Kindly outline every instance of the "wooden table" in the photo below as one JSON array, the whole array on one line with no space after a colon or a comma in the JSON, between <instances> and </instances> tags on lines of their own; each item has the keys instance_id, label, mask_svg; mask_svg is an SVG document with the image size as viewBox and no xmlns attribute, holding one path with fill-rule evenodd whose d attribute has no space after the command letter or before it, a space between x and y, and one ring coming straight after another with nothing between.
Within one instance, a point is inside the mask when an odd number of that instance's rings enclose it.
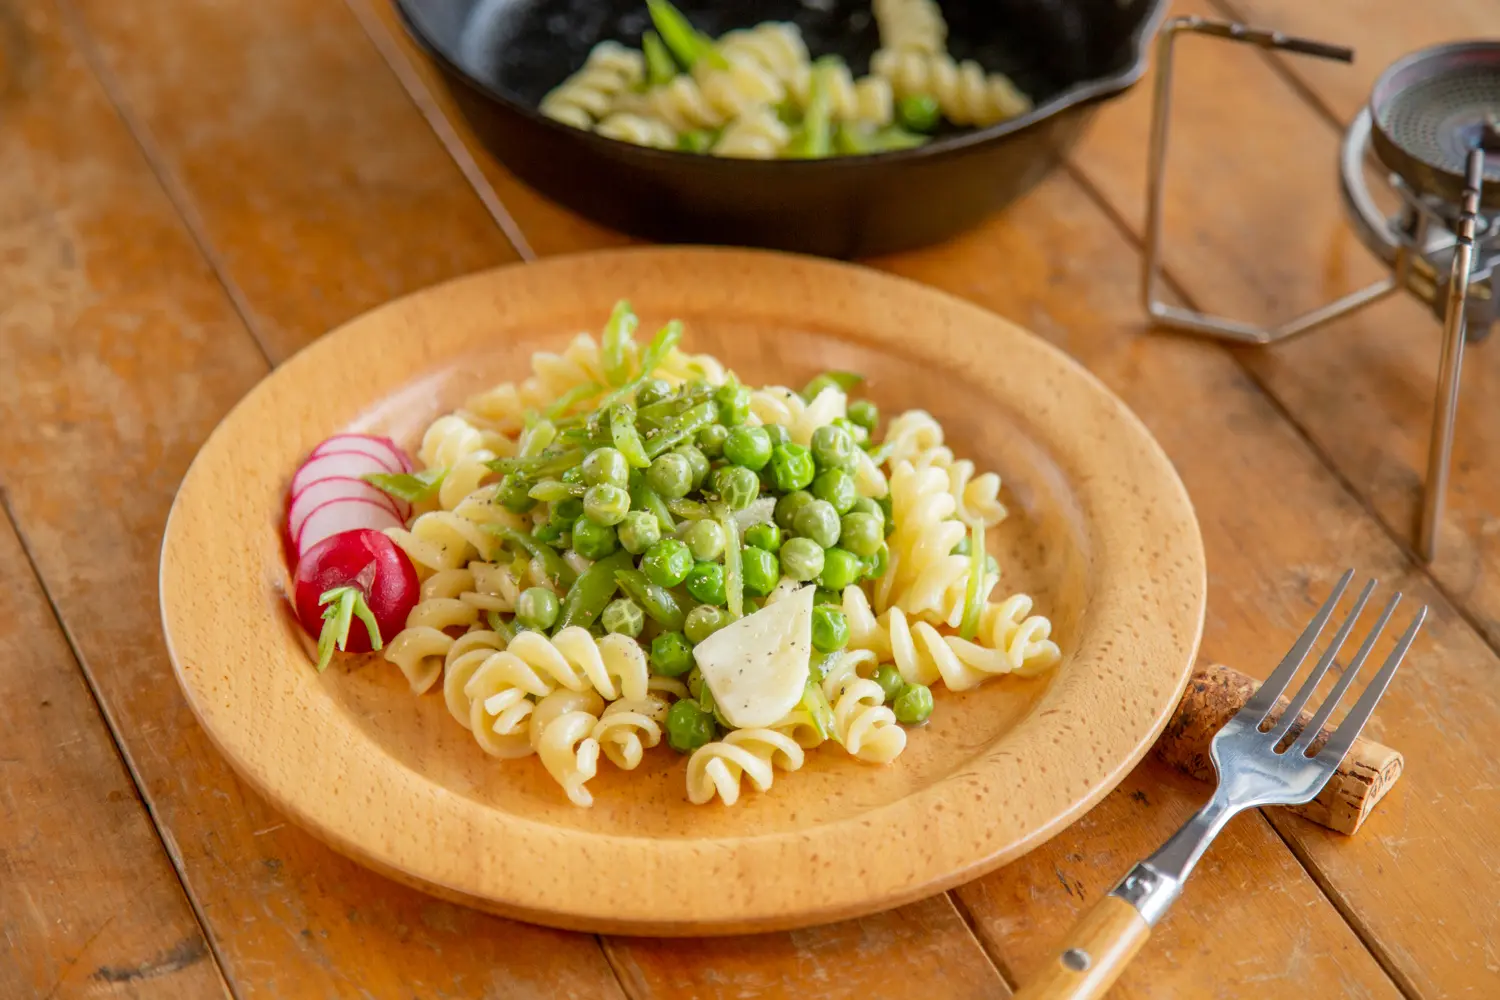
<instances>
[{"instance_id":1,"label":"wooden table","mask_svg":"<svg viewBox=\"0 0 1500 1000\"><path fill-rule=\"evenodd\" d=\"M1206 789L1148 760L1084 820L1016 864L945 895L867 919L791 933L723 940L602 939L506 922L433 900L364 871L293 828L237 780L191 717L172 678L158 622L155 564L168 503L192 455L225 411L275 364L329 328L390 298L463 273L520 259L627 242L539 199L478 151L380 0L176 1L0 0L0 714L0 997L1001 997L1032 972L1080 910L1189 814ZM1108 106L1070 163L1019 204L950 244L868 263L951 291L1022 323L1079 358L1137 410L1175 461L1198 507L1212 574L1204 654L1263 675L1343 567L1354 563L1434 608L1427 627L1370 731L1407 754L1407 776L1355 839L1273 811L1241 817L1214 845L1176 909L1119 986L1116 997L1500 997L1500 543L1499 346L1470 352L1441 559L1427 569L1410 555L1440 337L1436 322L1414 302L1393 301L1277 350L1234 350L1145 330L1137 294L1149 85ZM1188 41L1180 64L1167 265L1174 294L1196 304L1268 320L1367 282L1378 268L1344 226L1336 194L1335 143L1381 67L1419 44L1496 33L1493 0L1311 4L1273 0L1188 0L1178 11L1237 17L1359 48L1354 68Z\"/></svg>"}]
</instances>

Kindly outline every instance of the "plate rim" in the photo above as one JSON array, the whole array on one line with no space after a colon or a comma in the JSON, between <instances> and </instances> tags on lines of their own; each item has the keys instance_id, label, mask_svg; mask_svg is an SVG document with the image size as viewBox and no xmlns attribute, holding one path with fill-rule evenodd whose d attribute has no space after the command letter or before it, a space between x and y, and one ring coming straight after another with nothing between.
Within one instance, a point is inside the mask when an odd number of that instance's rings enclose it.
<instances>
[{"instance_id":1,"label":"plate rim","mask_svg":"<svg viewBox=\"0 0 1500 1000\"><path fill-rule=\"evenodd\" d=\"M163 630L175 677L196 719L241 779L297 824L344 855L403 884L479 909L563 929L666 937L784 930L891 909L968 881L1034 849L1098 804L1145 755L1168 721L1189 677L1206 622L1207 569L1200 528L1184 483L1147 426L1098 377L1051 343L999 315L926 284L864 267L794 254L715 247L635 247L548 257L541 262L510 264L448 280L398 298L351 319L298 351L264 378L224 416L207 437L180 484L163 533L158 581ZM566 273L655 267L739 267L755 272L791 269L815 277L820 272L855 285L904 287L903 296L939 303L950 314L971 316L1047 357L1067 378L1082 378L1095 398L1157 465L1152 492L1175 508L1187 565L1176 572L1189 588L1188 633L1176 641L1184 655L1150 717L1129 748L1093 777L1085 793L1001 847L955 861L913 867L908 876L886 879L878 890L825 896L815 906L744 908L743 892L723 893L706 912L696 899L691 912L621 910L619 889L608 894L610 907L575 891L564 904L529 889L517 872L526 870L523 859L485 868L479 888L413 859L411 850L384 841L367 825L351 831L268 777L265 759L248 759L236 735L220 729L220 708L210 704L174 640L172 554L200 470L271 386L336 355L367 326L487 287L526 280L544 270ZM426 779L414 800L409 778L422 776L398 763L398 783L410 799L438 808L447 835L476 831L470 813L481 810L511 834L525 834L533 864L545 860L538 847L601 839L583 830L497 812ZM936 793L949 781L946 777L905 797L829 824L776 833L686 841L749 853L760 862L775 861L782 850L797 853L847 827L878 825L888 811L911 812L914 801L950 802ZM681 838L603 836L611 842L652 844L652 850L678 855ZM1014 728L1034 724L1037 710L1058 689L1056 683ZM359 785L364 790L395 794L390 782ZM889 350L896 345L873 337L859 342ZM955 822L974 818L973 811L957 810ZM362 409L381 396L366 396L357 404ZM300 726L315 725L309 718L292 718ZM424 372L413 368L406 386Z\"/></svg>"}]
</instances>

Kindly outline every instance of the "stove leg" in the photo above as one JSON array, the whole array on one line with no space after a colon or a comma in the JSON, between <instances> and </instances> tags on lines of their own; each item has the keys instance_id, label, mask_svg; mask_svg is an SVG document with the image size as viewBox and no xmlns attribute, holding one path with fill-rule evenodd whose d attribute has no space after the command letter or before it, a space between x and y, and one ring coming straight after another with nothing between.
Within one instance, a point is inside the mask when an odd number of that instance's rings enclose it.
<instances>
[{"instance_id":1,"label":"stove leg","mask_svg":"<svg viewBox=\"0 0 1500 1000\"><path fill-rule=\"evenodd\" d=\"M1460 307L1456 321L1452 317L1445 323L1444 338L1439 366L1437 391L1434 406L1434 414L1422 508L1419 550L1423 562L1432 562L1436 555L1447 490L1465 341L1465 325Z\"/></svg>"}]
</instances>

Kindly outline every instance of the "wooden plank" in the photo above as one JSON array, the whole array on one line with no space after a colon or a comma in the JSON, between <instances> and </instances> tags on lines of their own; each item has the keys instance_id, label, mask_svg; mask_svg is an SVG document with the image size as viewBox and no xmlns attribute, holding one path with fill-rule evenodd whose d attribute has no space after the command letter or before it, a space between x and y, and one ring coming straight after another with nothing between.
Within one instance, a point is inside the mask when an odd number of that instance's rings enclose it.
<instances>
[{"instance_id":1,"label":"wooden plank","mask_svg":"<svg viewBox=\"0 0 1500 1000\"><path fill-rule=\"evenodd\" d=\"M1159 348L1128 335L1134 327L1133 255L1079 188L1060 179L1046 185L1026 202L1022 218L995 221L971 236L927 252L876 262L969 297L1054 336L1067 349L1092 348L1088 362L1106 362L1123 350L1130 360L1115 375L1119 391L1142 379L1130 366L1153 350L1186 351L1197 369L1188 374L1173 353L1158 362L1159 382L1207 376L1246 399L1256 410L1241 422L1258 429L1266 449L1288 448L1315 474L1318 469L1251 385L1217 352L1191 345ZM1215 849L1229 867L1202 871L1175 920L1215 930L1213 900L1234 899L1249 926L1282 928L1283 932L1263 940L1208 933L1196 940L1193 960L1148 950L1125 982L1180 984L1180 996L1189 997L1196 978L1236 963L1245 980L1243 996L1257 996L1256 976L1269 981L1285 973L1284 948L1288 941L1320 940L1338 953L1335 958L1306 964L1313 979L1332 994L1353 983L1373 996L1393 996L1391 985L1331 907L1319 899L1316 889L1260 818L1251 817L1229 832ZM974 910L990 952L1008 973L1013 966L1023 973L1054 944L1062 929L1039 928L1041 904L992 906L979 894L990 879L958 891ZM1245 896L1243 884L1221 874L1249 870L1261 862L1286 875L1290 886L1286 894ZM1201 439L1202 425L1186 410L1164 417L1178 438L1168 446L1215 456L1224 442ZM564 252L592 247L588 228L562 223L554 230L526 233L533 245ZM1189 811L1180 800L1174 812L1162 813L1130 848L1144 855ZM1256 648L1268 655L1263 623L1251 618L1223 646L1243 653L1248 639L1260 635ZM516 219L528 218L537 196L521 186L508 188L507 206ZM1138 824L1116 795L1102 803L1095 814ZM1122 850L1115 871L1100 868L1094 877L1103 881L1118 877L1134 857ZM1047 849L1076 854L1074 830L1062 833ZM1235 525L1235 530L1253 536L1266 525ZM662 975L657 986L673 989L679 981ZM1087 331L1087 338L1076 342L1069 330ZM1177 390L1174 383L1160 398L1171 399ZM991 879L1009 878L1016 865ZM1235 545L1235 533L1218 541ZM502 169L490 163L487 176ZM1160 384L1148 391L1162 395Z\"/></svg>"},{"instance_id":2,"label":"wooden plank","mask_svg":"<svg viewBox=\"0 0 1500 1000\"><path fill-rule=\"evenodd\" d=\"M1448 630L1455 611L1446 604L1429 640L1441 643L1414 660L1383 703L1372 733L1406 755L1410 775L1353 843L1279 815L1275 824L1409 993L1425 996L1483 995L1500 989L1499 868L1492 863L1500 821L1500 767L1479 736L1500 727L1500 661L1479 637ZM1180 56L1167 221L1169 270L1200 304L1237 315L1286 317L1381 273L1347 229L1337 200L1333 162L1339 136L1258 54L1202 39L1187 39ZM1235 356L1274 397L1401 546L1410 538L1424 467L1439 336L1436 321L1412 301L1395 300L1294 342L1267 349L1240 349ZM1500 356L1483 344L1468 353L1443 552L1432 571L1438 585L1493 646L1500 637L1500 574L1491 499L1500 483L1493 415ZM1073 163L1119 216L1139 226L1150 81L1102 114ZM1329 522L1324 558L1284 552L1300 565L1381 564L1412 570L1386 556L1376 563L1354 543L1364 530ZM1276 166L1263 173L1227 171L1225 165L1255 160ZM1296 495L1283 490L1269 501L1284 510ZM1315 25L1277 23L1283 29L1316 34ZM1210 13L1203 4L1184 4L1182 11ZM1365 22L1386 23L1374 12Z\"/></svg>"},{"instance_id":3,"label":"wooden plank","mask_svg":"<svg viewBox=\"0 0 1500 1000\"><path fill-rule=\"evenodd\" d=\"M703 939L611 939L605 944L630 995L640 997L689 997L699 1000L742 998L801 1000L812 995L827 1000L879 997L883 1000L962 1000L1010 996L996 969L983 959L972 934L945 894L886 913L790 933Z\"/></svg>"},{"instance_id":4,"label":"wooden plank","mask_svg":"<svg viewBox=\"0 0 1500 1000\"><path fill-rule=\"evenodd\" d=\"M71 997L106 991L129 997L192 998L227 995L207 942L81 674L9 521L0 518L0 701L0 931L6 939L7 960L0 962L0 996ZM0 338L10 335L9 324L0 320Z\"/></svg>"},{"instance_id":5,"label":"wooden plank","mask_svg":"<svg viewBox=\"0 0 1500 1000\"><path fill-rule=\"evenodd\" d=\"M339 858L283 821L237 781L196 724L177 691L161 638L156 596L157 549L172 492L196 449L226 408L266 373L266 364L208 264L60 22L56 7L38 4L27 11L24 88L7 103L6 129L0 135L7 180L0 188L0 302L6 302L0 401L6 432L0 445L5 494L103 702L122 732L125 747L239 998L309 996L620 996L596 940L493 919L399 887ZM362 258L346 221L296 230L300 204L256 203L299 238L281 249L292 259ZM308 327L327 305L306 293L312 278L280 287L280 301L258 307L289 332ZM340 272L346 309L418 279L383 266L385 274ZM492 236L444 256L453 273L504 259ZM285 76L283 100L295 107L318 88L315 81ZM182 64L186 51L159 49L139 35L141 61ZM244 175L224 181L243 188L277 163L243 161ZM230 28L224 39L272 49L278 42ZM244 134L231 141L276 153L273 137ZM354 210L380 215L383 201L373 196ZM361 259L400 261L384 248ZM417 261L411 273L425 276L432 263ZM275 37L303 38L294 24ZM208 74L214 53L198 49ZM381 135L401 134L399 117ZM484 215L470 193L468 214Z\"/></svg>"}]
</instances>

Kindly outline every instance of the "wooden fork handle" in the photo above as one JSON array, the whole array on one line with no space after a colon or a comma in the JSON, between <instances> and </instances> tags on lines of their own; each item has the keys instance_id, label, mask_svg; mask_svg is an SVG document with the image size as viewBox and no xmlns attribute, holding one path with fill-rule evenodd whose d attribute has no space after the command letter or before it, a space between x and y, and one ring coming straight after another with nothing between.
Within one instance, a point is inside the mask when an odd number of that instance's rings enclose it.
<instances>
[{"instance_id":1,"label":"wooden fork handle","mask_svg":"<svg viewBox=\"0 0 1500 1000\"><path fill-rule=\"evenodd\" d=\"M1094 905L1070 931L1060 950L1031 981L1020 988L1012 1000L1090 1000L1104 996L1151 934L1151 927L1132 904L1116 896L1107 895Z\"/></svg>"}]
</instances>

